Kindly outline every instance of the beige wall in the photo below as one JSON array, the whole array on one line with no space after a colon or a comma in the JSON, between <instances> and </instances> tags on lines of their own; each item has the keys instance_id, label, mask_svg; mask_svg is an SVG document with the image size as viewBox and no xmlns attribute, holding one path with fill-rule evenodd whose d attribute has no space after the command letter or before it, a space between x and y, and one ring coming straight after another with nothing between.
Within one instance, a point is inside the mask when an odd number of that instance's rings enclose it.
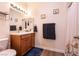
<instances>
[{"instance_id":1,"label":"beige wall","mask_svg":"<svg viewBox=\"0 0 79 59\"><path fill-rule=\"evenodd\" d=\"M50 3L28 3L28 7L30 10L31 8L33 12L31 13L33 13L35 25L37 25L38 31L36 34L35 41L35 46L37 47L46 48L44 49L54 50L60 52L64 52L65 45L66 33L66 24L67 16L66 18L67 14L66 15L67 11L66 4L64 3L52 3L48 2ZM47 40L43 38L43 26L42 28L43 23L56 23L56 40ZM57 9L55 8L59 8L59 14L55 15L53 13L53 9ZM42 14L46 14L46 19L41 19L40 16Z\"/></svg>"}]
</instances>

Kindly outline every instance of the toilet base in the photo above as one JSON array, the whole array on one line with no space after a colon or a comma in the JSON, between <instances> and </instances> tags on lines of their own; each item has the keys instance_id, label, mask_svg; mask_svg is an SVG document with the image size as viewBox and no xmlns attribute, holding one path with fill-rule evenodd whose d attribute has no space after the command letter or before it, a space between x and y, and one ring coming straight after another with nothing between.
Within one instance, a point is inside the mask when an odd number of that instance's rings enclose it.
<instances>
[{"instance_id":1,"label":"toilet base","mask_svg":"<svg viewBox=\"0 0 79 59\"><path fill-rule=\"evenodd\" d=\"M13 49L7 49L5 50L4 50L0 52L0 56L16 56L16 51Z\"/></svg>"}]
</instances>

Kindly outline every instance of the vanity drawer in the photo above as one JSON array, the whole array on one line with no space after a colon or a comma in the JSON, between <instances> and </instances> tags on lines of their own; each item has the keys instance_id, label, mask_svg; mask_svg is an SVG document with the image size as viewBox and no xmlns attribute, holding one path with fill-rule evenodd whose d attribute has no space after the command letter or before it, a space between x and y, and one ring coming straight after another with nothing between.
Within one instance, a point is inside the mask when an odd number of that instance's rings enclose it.
<instances>
[{"instance_id":1,"label":"vanity drawer","mask_svg":"<svg viewBox=\"0 0 79 59\"><path fill-rule=\"evenodd\" d=\"M22 39L29 38L27 37L31 37L31 35L29 34L25 35L22 35Z\"/></svg>"}]
</instances>

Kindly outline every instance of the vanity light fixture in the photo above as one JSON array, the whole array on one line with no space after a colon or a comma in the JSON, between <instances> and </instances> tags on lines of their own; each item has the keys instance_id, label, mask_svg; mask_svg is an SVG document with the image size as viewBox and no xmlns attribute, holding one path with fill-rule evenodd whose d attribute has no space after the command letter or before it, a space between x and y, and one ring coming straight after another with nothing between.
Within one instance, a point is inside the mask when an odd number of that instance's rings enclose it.
<instances>
[{"instance_id":1,"label":"vanity light fixture","mask_svg":"<svg viewBox=\"0 0 79 59\"><path fill-rule=\"evenodd\" d=\"M21 8L11 3L10 6L15 9L25 14L27 14L26 11L25 11Z\"/></svg>"}]
</instances>

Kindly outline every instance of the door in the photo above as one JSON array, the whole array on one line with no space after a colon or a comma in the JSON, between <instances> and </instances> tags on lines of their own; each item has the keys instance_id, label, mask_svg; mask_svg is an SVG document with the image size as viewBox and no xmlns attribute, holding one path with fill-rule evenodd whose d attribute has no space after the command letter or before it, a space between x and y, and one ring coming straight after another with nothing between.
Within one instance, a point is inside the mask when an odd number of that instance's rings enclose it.
<instances>
[{"instance_id":1,"label":"door","mask_svg":"<svg viewBox=\"0 0 79 59\"><path fill-rule=\"evenodd\" d=\"M79 47L78 42L78 3L72 3L71 7L68 8L67 19L67 32L66 45L65 55L78 55L78 45Z\"/></svg>"}]
</instances>

